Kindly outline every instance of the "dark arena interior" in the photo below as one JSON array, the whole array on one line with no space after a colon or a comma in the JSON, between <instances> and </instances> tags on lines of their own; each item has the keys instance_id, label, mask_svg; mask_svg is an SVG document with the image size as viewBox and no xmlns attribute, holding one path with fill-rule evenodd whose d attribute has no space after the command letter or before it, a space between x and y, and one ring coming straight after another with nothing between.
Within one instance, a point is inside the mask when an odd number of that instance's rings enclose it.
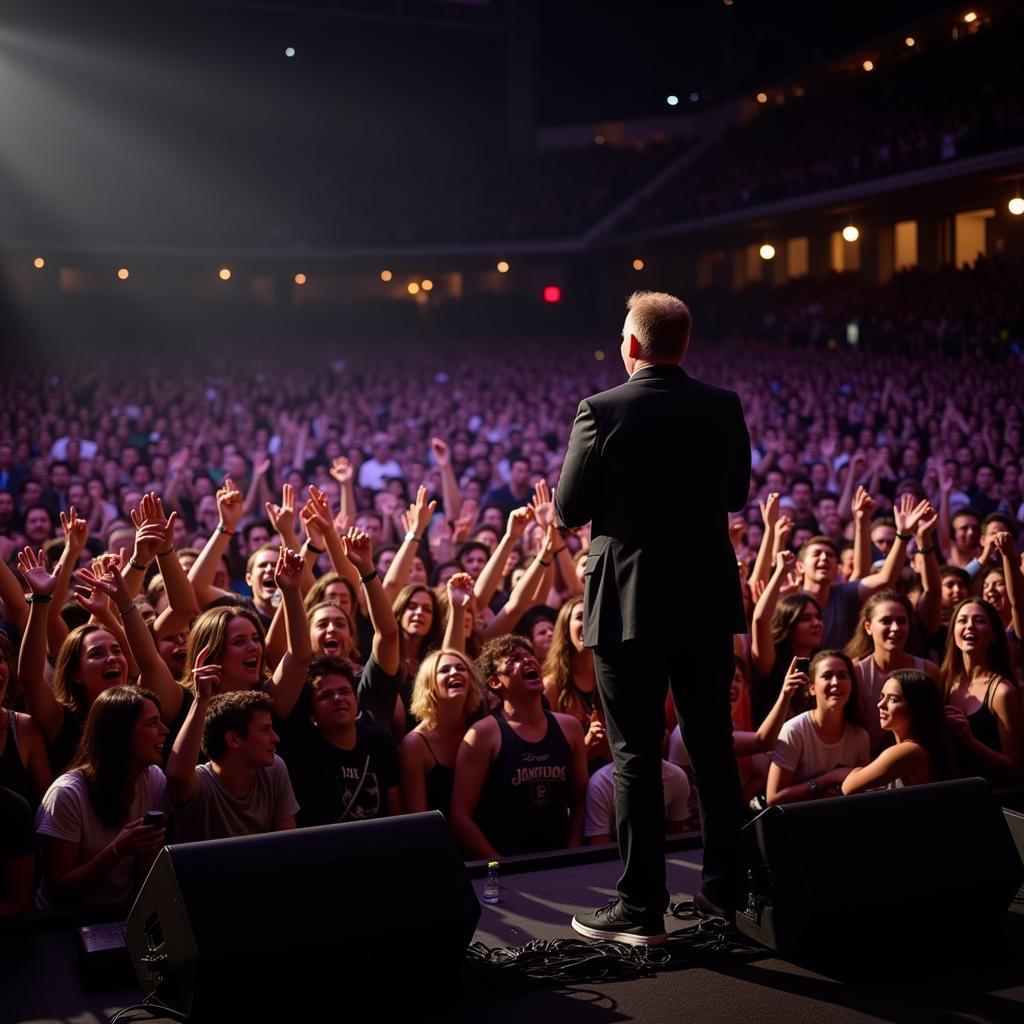
<instances>
[{"instance_id":1,"label":"dark arena interior","mask_svg":"<svg viewBox=\"0 0 1024 1024\"><path fill-rule=\"evenodd\" d=\"M0 1024L356 1019L772 1022L794 1020L1017 1024L1024 1016L1024 87L1024 8L1011 1L824 4L804 0L593 3L576 0L6 0L0 17Z\"/></svg>"}]
</instances>

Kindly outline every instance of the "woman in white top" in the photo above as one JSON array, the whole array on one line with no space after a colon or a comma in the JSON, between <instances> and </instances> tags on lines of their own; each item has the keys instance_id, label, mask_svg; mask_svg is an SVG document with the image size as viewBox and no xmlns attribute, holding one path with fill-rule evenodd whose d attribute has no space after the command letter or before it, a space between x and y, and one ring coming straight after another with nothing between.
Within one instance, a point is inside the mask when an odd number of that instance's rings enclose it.
<instances>
[{"instance_id":1,"label":"woman in white top","mask_svg":"<svg viewBox=\"0 0 1024 1024\"><path fill-rule=\"evenodd\" d=\"M843 794L849 794L882 787L899 787L926 783L949 776L952 765L951 740L939 691L929 675L913 668L894 671L884 682L878 705L881 728L894 736L895 744L886 748L867 766L853 769L842 783Z\"/></svg>"},{"instance_id":2,"label":"woman in white top","mask_svg":"<svg viewBox=\"0 0 1024 1024\"><path fill-rule=\"evenodd\" d=\"M860 702L871 744L872 753L877 754L890 740L880 723L877 711L884 683L896 670L912 669L925 673L937 687L939 682L939 668L934 662L908 654L905 649L911 633L911 625L914 620L911 605L905 597L893 591L885 590L872 595L863 605L854 634L844 650L856 668Z\"/></svg>"},{"instance_id":3,"label":"woman in white top","mask_svg":"<svg viewBox=\"0 0 1024 1024\"><path fill-rule=\"evenodd\" d=\"M36 820L36 831L41 837L43 881L36 899L39 906L109 904L128 900L165 841L164 825L145 825L144 816L149 811L165 811L165 778L159 767L168 730L161 720L158 698L150 691L128 686L115 686L98 695L90 708L78 750L69 771L55 780L44 796Z\"/></svg>"},{"instance_id":4,"label":"woman in white top","mask_svg":"<svg viewBox=\"0 0 1024 1024\"><path fill-rule=\"evenodd\" d=\"M786 722L773 751L766 792L768 804L792 803L822 796L839 795L841 784L853 768L867 763L870 756L869 742L857 700L852 698L855 681L855 670L849 658L840 651L825 650L813 657L806 675L797 671L795 663L789 675L802 677L815 704L812 709Z\"/></svg>"}]
</instances>

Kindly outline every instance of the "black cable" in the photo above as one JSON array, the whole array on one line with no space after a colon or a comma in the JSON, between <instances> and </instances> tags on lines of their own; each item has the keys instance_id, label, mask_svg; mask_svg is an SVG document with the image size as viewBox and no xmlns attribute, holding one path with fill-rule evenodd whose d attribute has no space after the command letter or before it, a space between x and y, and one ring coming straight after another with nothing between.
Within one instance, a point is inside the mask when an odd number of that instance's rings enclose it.
<instances>
[{"instance_id":1,"label":"black cable","mask_svg":"<svg viewBox=\"0 0 1024 1024\"><path fill-rule=\"evenodd\" d=\"M121 1009L111 1018L109 1024L119 1024L123 1017L127 1022L126 1015L138 1010L144 1010L148 1014L148 1018L132 1018L132 1021L156 1020L162 1018L169 1018L182 1024L188 1024L188 1016L176 1010L162 1004L150 996L144 1002L135 1004Z\"/></svg>"}]
</instances>

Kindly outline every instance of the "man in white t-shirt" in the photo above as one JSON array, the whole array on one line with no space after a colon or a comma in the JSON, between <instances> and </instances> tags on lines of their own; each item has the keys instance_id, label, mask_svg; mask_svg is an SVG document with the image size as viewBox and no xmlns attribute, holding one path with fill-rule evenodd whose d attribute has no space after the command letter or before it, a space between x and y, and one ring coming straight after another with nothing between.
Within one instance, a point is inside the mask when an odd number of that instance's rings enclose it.
<instances>
[{"instance_id":1,"label":"man in white t-shirt","mask_svg":"<svg viewBox=\"0 0 1024 1024\"><path fill-rule=\"evenodd\" d=\"M589 779L586 796L584 831L585 841L589 844L612 842L615 838L614 767L610 762L596 771ZM665 833L670 834L682 831L686 824L689 812L690 784L685 771L677 765L662 760L662 767L665 807Z\"/></svg>"},{"instance_id":2,"label":"man in white t-shirt","mask_svg":"<svg viewBox=\"0 0 1024 1024\"><path fill-rule=\"evenodd\" d=\"M297 805L285 764L275 753L279 739L272 724L273 703L267 695L258 691L237 691L210 698L213 679L219 675L219 666L198 664L195 671L197 694L175 743L167 767L168 794L175 809L174 823L177 842L189 842L296 828ZM207 764L196 764L201 744L211 759Z\"/></svg>"}]
</instances>

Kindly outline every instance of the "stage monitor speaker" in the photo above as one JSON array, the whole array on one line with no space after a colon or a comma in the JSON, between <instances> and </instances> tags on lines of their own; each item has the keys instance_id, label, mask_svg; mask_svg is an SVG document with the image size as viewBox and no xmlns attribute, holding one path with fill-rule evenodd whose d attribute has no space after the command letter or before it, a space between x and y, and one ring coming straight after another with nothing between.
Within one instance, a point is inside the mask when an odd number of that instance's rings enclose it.
<instances>
[{"instance_id":1,"label":"stage monitor speaker","mask_svg":"<svg viewBox=\"0 0 1024 1024\"><path fill-rule=\"evenodd\" d=\"M1024 867L992 787L983 779L968 779L769 807L743 829L747 887L736 916L737 927L747 936L786 955L870 954L884 949L959 946L996 928L1024 878Z\"/></svg>"},{"instance_id":2,"label":"stage monitor speaker","mask_svg":"<svg viewBox=\"0 0 1024 1024\"><path fill-rule=\"evenodd\" d=\"M481 912L462 857L440 812L427 813L165 847L151 868L127 921L127 942L135 971L147 995L194 1019L237 1019L240 1013L362 1005L404 992L411 997L420 979L430 982L420 995L457 978Z\"/></svg>"}]
</instances>

